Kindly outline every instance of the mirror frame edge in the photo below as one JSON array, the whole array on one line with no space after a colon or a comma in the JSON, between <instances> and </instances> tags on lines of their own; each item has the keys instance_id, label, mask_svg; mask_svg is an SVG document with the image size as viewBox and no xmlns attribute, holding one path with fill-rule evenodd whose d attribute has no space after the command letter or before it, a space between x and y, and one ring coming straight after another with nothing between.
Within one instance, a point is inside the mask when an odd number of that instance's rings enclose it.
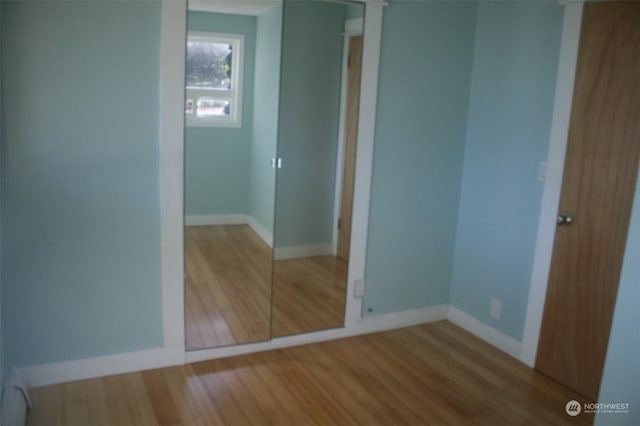
<instances>
[{"instance_id":1,"label":"mirror frame edge","mask_svg":"<svg viewBox=\"0 0 640 426\"><path fill-rule=\"evenodd\" d=\"M184 288L184 228L184 103L185 95L184 90L186 45L187 9L187 0L162 0L161 7L160 39L159 114L159 166L161 261L161 290L163 350L165 351L169 365L184 362L185 347Z\"/></svg>"},{"instance_id":2,"label":"mirror frame edge","mask_svg":"<svg viewBox=\"0 0 640 426\"><path fill-rule=\"evenodd\" d=\"M365 6L363 40L361 83L357 137L356 166L355 170L353 208L352 217L365 218L352 223L349 258L350 262L347 279L347 288L345 318L345 329L361 321L364 297L355 297L355 280L365 280L366 257L372 181L373 155L377 106L380 54L381 50L383 10L387 3L380 0L360 0Z\"/></svg>"}]
</instances>

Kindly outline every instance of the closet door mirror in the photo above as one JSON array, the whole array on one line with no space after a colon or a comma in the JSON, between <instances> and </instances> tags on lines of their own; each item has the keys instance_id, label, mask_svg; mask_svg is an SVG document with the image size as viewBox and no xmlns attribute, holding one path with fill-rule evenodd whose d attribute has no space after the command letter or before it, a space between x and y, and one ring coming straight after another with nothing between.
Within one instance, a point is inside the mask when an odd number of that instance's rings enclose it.
<instances>
[{"instance_id":1,"label":"closet door mirror","mask_svg":"<svg viewBox=\"0 0 640 426\"><path fill-rule=\"evenodd\" d=\"M344 322L354 173L364 6L358 3L284 0L278 153L281 164L277 174L277 185L273 276L272 337L277 337L343 326Z\"/></svg>"},{"instance_id":2,"label":"closet door mirror","mask_svg":"<svg viewBox=\"0 0 640 426\"><path fill-rule=\"evenodd\" d=\"M275 188L275 163L277 138L282 12L282 4L277 2L221 2L193 0L189 3L186 76L185 135L185 289L186 349L190 350L270 340L272 258Z\"/></svg>"}]
</instances>

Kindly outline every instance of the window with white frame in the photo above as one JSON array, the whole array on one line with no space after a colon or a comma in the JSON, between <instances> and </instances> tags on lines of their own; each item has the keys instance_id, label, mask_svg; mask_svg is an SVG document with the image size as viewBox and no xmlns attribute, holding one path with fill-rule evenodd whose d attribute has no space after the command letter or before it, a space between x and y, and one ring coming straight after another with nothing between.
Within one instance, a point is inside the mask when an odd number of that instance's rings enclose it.
<instances>
[{"instance_id":1,"label":"window with white frame","mask_svg":"<svg viewBox=\"0 0 640 426\"><path fill-rule=\"evenodd\" d=\"M242 102L241 91L242 69L242 52L244 41L243 35L195 32L189 32L187 40L186 58L186 105L185 110L187 126L240 127Z\"/></svg>"}]
</instances>

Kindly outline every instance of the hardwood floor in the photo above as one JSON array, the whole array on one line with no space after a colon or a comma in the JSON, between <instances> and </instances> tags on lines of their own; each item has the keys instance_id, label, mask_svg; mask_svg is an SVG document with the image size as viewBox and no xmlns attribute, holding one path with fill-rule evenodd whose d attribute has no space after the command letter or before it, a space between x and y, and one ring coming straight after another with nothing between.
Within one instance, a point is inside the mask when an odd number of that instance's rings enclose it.
<instances>
[{"instance_id":1,"label":"hardwood floor","mask_svg":"<svg viewBox=\"0 0 640 426\"><path fill-rule=\"evenodd\" d=\"M246 225L226 225L224 226L207 226L185 227L185 278L186 344L187 350L267 340L270 336L271 296L271 276L272 250Z\"/></svg>"},{"instance_id":2,"label":"hardwood floor","mask_svg":"<svg viewBox=\"0 0 640 426\"><path fill-rule=\"evenodd\" d=\"M30 426L83 425L350 425L510 425L587 425L592 423L592 415L567 416L565 406L569 400L586 401L572 391L545 377L447 321L380 333L187 365L31 389L33 408L27 420Z\"/></svg>"},{"instance_id":3,"label":"hardwood floor","mask_svg":"<svg viewBox=\"0 0 640 426\"><path fill-rule=\"evenodd\" d=\"M325 329L342 327L344 323L346 296L347 262L334 256L317 256L287 260L279 260L274 262L273 300L272 311L272 337L277 337Z\"/></svg>"},{"instance_id":4,"label":"hardwood floor","mask_svg":"<svg viewBox=\"0 0 640 426\"><path fill-rule=\"evenodd\" d=\"M275 337L344 326L347 262L332 256L322 256L273 261L273 290L272 285L272 251L248 225L226 225L185 227L185 256L186 346L188 350L268 340L271 336Z\"/></svg>"}]
</instances>

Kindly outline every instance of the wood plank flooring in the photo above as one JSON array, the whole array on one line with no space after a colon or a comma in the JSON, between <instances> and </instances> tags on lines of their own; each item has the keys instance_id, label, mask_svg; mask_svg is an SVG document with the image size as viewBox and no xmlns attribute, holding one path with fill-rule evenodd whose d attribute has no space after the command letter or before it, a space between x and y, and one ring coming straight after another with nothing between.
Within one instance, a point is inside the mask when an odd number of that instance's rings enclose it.
<instances>
[{"instance_id":1,"label":"wood plank flooring","mask_svg":"<svg viewBox=\"0 0 640 426\"><path fill-rule=\"evenodd\" d=\"M572 398L585 403L582 397L509 357L449 322L441 322L380 333L187 365L38 388L30 390L34 406L28 418L29 426L86 425L329 425L488 425L587 425L593 422L592 416L583 414L570 418L565 412L565 404Z\"/></svg>"},{"instance_id":2,"label":"wood plank flooring","mask_svg":"<svg viewBox=\"0 0 640 426\"><path fill-rule=\"evenodd\" d=\"M273 299L272 312L272 337L277 337L319 330L342 327L344 323L346 296L347 268L347 262L335 256L318 256L295 259L274 261Z\"/></svg>"},{"instance_id":3,"label":"wood plank flooring","mask_svg":"<svg viewBox=\"0 0 640 426\"><path fill-rule=\"evenodd\" d=\"M248 225L226 225L222 226L191 226L185 228L185 262L186 348L190 350L268 340L271 336L275 337L344 326L347 268L347 262L332 256L322 256L273 261L273 290L272 285L272 251Z\"/></svg>"},{"instance_id":4,"label":"wood plank flooring","mask_svg":"<svg viewBox=\"0 0 640 426\"><path fill-rule=\"evenodd\" d=\"M188 350L266 340L270 337L271 299L271 278L272 250L246 225L226 225L224 226L209 226L185 227L185 290L186 324L186 346Z\"/></svg>"}]
</instances>

